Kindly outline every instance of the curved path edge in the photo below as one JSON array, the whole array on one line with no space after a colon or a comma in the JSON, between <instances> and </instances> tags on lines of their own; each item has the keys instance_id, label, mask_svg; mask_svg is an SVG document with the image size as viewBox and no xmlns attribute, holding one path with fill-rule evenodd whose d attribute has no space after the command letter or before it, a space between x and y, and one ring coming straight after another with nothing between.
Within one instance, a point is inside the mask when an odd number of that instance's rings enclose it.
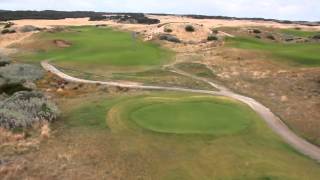
<instances>
[{"instance_id":1,"label":"curved path edge","mask_svg":"<svg viewBox=\"0 0 320 180\"><path fill-rule=\"evenodd\" d=\"M54 74L67 81L72 82L92 84L99 84L111 86L115 86L127 88L137 89L156 90L175 91L197 93L214 95L223 96L229 97L240 101L246 104L252 108L255 112L259 114L262 118L274 132L281 136L284 141L290 145L296 150L301 153L315 160L320 164L320 148L297 135L278 117L274 114L266 107L257 101L251 98L237 94L224 87L202 78L196 77L181 71L175 70L173 72L190 77L191 78L200 80L205 82L218 89L220 91L215 91L194 89L174 87L151 86L116 82L110 81L101 81L87 80L74 77L68 75L64 73L52 65L47 61L42 61L41 65L45 70Z\"/></svg>"}]
</instances>

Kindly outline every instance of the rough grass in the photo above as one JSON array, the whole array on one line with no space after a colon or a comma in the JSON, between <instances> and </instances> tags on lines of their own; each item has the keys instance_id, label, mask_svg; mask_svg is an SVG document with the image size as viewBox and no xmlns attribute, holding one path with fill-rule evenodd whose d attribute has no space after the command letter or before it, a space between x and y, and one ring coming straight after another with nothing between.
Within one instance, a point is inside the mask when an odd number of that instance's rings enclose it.
<instances>
[{"instance_id":1,"label":"rough grass","mask_svg":"<svg viewBox=\"0 0 320 180\"><path fill-rule=\"evenodd\" d=\"M113 30L109 28L85 27L71 27L68 31L52 33L47 32L37 35L36 39L41 42L45 41L47 44L51 44L49 48L38 52L27 58L36 61L47 59L52 59L57 63L63 65L73 65L91 67L98 67L103 68L107 66L122 67L132 66L136 67L141 66L155 66L160 65L166 62L170 59L172 53L156 44L143 42L139 39L135 39L131 33L127 32L121 32ZM60 48L55 46L53 42L55 40L63 40L71 43L71 47Z\"/></svg>"},{"instance_id":2,"label":"rough grass","mask_svg":"<svg viewBox=\"0 0 320 180\"><path fill-rule=\"evenodd\" d=\"M201 77L210 78L214 78L215 76L215 75L212 70L209 69L206 65L198 63L178 63L180 64L176 64L175 67L182 70L186 72L188 72L197 76Z\"/></svg>"},{"instance_id":3,"label":"rough grass","mask_svg":"<svg viewBox=\"0 0 320 180\"><path fill-rule=\"evenodd\" d=\"M56 158L60 152L70 152L69 144L77 144L72 150L73 154L69 164L80 163L85 171L92 173L93 177L98 178L103 174L111 179L116 176L125 179L139 179L133 177L140 177L140 179L154 179L158 180L167 179L242 179L317 179L320 175L320 168L317 163L295 152L278 137L270 129L261 119L255 118L250 121L250 126L238 133L218 136L204 135L197 136L193 135L178 135L162 133L155 133L151 131L145 130L132 121L128 121L128 114L123 113L129 101L131 105L135 102L139 104L145 99L183 99L187 99L196 95L181 93L142 93L128 96L110 96L82 97L77 101L67 101L66 107L68 117L63 120L74 123L66 129L51 143L45 144L42 149L50 150L49 157L47 152L43 153L47 162L55 162L59 164L65 162ZM60 170L58 174L62 177L67 174L72 178L82 173L81 169L76 169L71 173ZM96 120L101 127L105 127L107 122L109 128L99 130L89 124ZM42 164L43 171L51 167L46 164ZM55 148L59 146L59 152ZM72 167L66 165L67 169ZM79 102L84 103L79 106ZM105 173L108 168L108 174ZM214 97L204 96L208 98Z\"/></svg>"},{"instance_id":4,"label":"rough grass","mask_svg":"<svg viewBox=\"0 0 320 180\"><path fill-rule=\"evenodd\" d=\"M228 38L227 40L230 46L243 49L258 50L267 52L279 61L284 61L293 65L308 66L320 66L320 53L319 49L320 43L304 43L286 44L270 42L265 41L247 37L237 37L235 38Z\"/></svg>"},{"instance_id":5,"label":"rough grass","mask_svg":"<svg viewBox=\"0 0 320 180\"><path fill-rule=\"evenodd\" d=\"M129 110L129 118L142 127L157 132L179 134L214 134L212 135L231 134L240 131L248 127L252 119L257 119L257 116L248 108L240 103L234 102L228 99L220 98L200 97L188 97L190 98L176 99L168 99L166 98L154 100L153 98L140 100L141 105L133 109ZM135 104L137 103L135 99Z\"/></svg>"}]
</instances>

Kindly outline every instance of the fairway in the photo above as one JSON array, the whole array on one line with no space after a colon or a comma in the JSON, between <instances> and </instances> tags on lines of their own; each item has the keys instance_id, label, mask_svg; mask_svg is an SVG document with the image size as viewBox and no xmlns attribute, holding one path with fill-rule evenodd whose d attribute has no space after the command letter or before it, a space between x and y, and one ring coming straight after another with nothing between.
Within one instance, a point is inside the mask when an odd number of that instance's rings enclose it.
<instances>
[{"instance_id":1,"label":"fairway","mask_svg":"<svg viewBox=\"0 0 320 180\"><path fill-rule=\"evenodd\" d=\"M39 34L37 38L46 48L41 50L41 48L27 58L33 61L39 61L47 59L53 60L54 63L70 67L83 67L87 70L91 68L103 70L105 68L134 68L156 66L166 63L170 60L172 53L168 50L162 48L157 44L149 42L143 42L130 32L124 32L112 30L111 28L103 28L84 26L86 27L69 27L67 31L57 32L54 33L46 32ZM72 45L69 47L57 47L53 42L56 40L65 41Z\"/></svg>"},{"instance_id":2,"label":"fairway","mask_svg":"<svg viewBox=\"0 0 320 180\"><path fill-rule=\"evenodd\" d=\"M237 37L235 38L228 38L229 45L237 48L264 51L271 54L275 58L279 61L283 61L288 62L294 65L307 66L320 66L320 53L319 49L320 45L319 43L295 43L289 44L270 42L265 41L253 38L245 37Z\"/></svg>"},{"instance_id":3,"label":"fairway","mask_svg":"<svg viewBox=\"0 0 320 180\"><path fill-rule=\"evenodd\" d=\"M237 102L222 98L189 97L182 100L176 99L167 99L165 98L154 101L151 99L144 99L146 104L139 106L139 108L129 112L129 117L140 126L146 129L157 132L181 134L213 134L218 135L235 133L244 129L249 125L251 120L255 118L254 114L247 108L243 105Z\"/></svg>"}]
</instances>

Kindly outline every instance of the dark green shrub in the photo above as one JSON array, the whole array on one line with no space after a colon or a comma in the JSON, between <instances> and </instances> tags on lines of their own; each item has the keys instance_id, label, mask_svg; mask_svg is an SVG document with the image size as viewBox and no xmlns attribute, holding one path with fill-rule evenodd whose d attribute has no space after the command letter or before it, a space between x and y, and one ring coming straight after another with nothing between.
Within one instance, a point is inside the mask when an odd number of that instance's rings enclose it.
<instances>
[{"instance_id":1,"label":"dark green shrub","mask_svg":"<svg viewBox=\"0 0 320 180\"><path fill-rule=\"evenodd\" d=\"M164 28L164 32L169 33L173 32L173 30L169 28Z\"/></svg>"},{"instance_id":2,"label":"dark green shrub","mask_svg":"<svg viewBox=\"0 0 320 180\"><path fill-rule=\"evenodd\" d=\"M159 36L160 41L161 40L165 40L170 42L179 43L182 41L180 40L175 36L168 34L163 34Z\"/></svg>"},{"instance_id":3,"label":"dark green shrub","mask_svg":"<svg viewBox=\"0 0 320 180\"><path fill-rule=\"evenodd\" d=\"M269 36L268 34L266 38L271 40L275 40L276 38L271 34L269 34Z\"/></svg>"},{"instance_id":4,"label":"dark green shrub","mask_svg":"<svg viewBox=\"0 0 320 180\"><path fill-rule=\"evenodd\" d=\"M256 34L260 34L261 32L261 30L257 29L253 29L253 31L252 32Z\"/></svg>"},{"instance_id":5,"label":"dark green shrub","mask_svg":"<svg viewBox=\"0 0 320 180\"><path fill-rule=\"evenodd\" d=\"M317 34L312 37L312 38L318 40L320 40L320 34Z\"/></svg>"},{"instance_id":6,"label":"dark green shrub","mask_svg":"<svg viewBox=\"0 0 320 180\"><path fill-rule=\"evenodd\" d=\"M4 29L0 32L3 34L7 34L13 33L17 32L13 29Z\"/></svg>"},{"instance_id":7,"label":"dark green shrub","mask_svg":"<svg viewBox=\"0 0 320 180\"><path fill-rule=\"evenodd\" d=\"M210 30L213 32L211 33L218 34L219 32L219 30L215 29Z\"/></svg>"},{"instance_id":8,"label":"dark green shrub","mask_svg":"<svg viewBox=\"0 0 320 180\"><path fill-rule=\"evenodd\" d=\"M187 25L185 28L186 31L189 32L194 32L195 30L195 28L191 25Z\"/></svg>"},{"instance_id":9,"label":"dark green shrub","mask_svg":"<svg viewBox=\"0 0 320 180\"><path fill-rule=\"evenodd\" d=\"M208 36L207 39L209 41L217 41L218 39L219 38L215 35L212 34Z\"/></svg>"},{"instance_id":10,"label":"dark green shrub","mask_svg":"<svg viewBox=\"0 0 320 180\"><path fill-rule=\"evenodd\" d=\"M9 28L15 24L11 22L9 22L5 24L4 28Z\"/></svg>"}]
</instances>

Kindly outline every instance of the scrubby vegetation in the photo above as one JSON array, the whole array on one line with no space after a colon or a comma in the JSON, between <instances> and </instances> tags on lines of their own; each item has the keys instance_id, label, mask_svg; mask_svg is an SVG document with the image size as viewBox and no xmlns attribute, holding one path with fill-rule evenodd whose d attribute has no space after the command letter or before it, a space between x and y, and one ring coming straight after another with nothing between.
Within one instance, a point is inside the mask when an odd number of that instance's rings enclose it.
<instances>
[{"instance_id":1,"label":"scrubby vegetation","mask_svg":"<svg viewBox=\"0 0 320 180\"><path fill-rule=\"evenodd\" d=\"M186 31L189 32L194 32L195 30L195 28L191 25L186 25L185 28Z\"/></svg>"},{"instance_id":2,"label":"scrubby vegetation","mask_svg":"<svg viewBox=\"0 0 320 180\"><path fill-rule=\"evenodd\" d=\"M82 18L89 17L91 21L97 21L109 19L117 20L120 22L127 22L145 24L156 24L160 22L158 19L151 19L145 16L144 14L140 13L106 13L102 12L82 11L57 11L48 10L44 11L0 11L0 21L16 20L23 19L53 19L51 20L70 18ZM109 15L113 15L109 17L103 16L107 14Z\"/></svg>"},{"instance_id":3,"label":"scrubby vegetation","mask_svg":"<svg viewBox=\"0 0 320 180\"><path fill-rule=\"evenodd\" d=\"M18 91L26 90L30 90L34 89L35 85L33 82L40 79L44 74L43 70L40 67L32 65L24 64L11 64L3 67L0 67L0 93L3 93L12 94Z\"/></svg>"},{"instance_id":4,"label":"scrubby vegetation","mask_svg":"<svg viewBox=\"0 0 320 180\"><path fill-rule=\"evenodd\" d=\"M144 14L140 13L128 13L124 14L111 14L111 16L107 16L106 19L113 20L115 20L120 23L124 23L139 24L156 24L160 23L160 20L156 19L152 19L145 16Z\"/></svg>"},{"instance_id":5,"label":"scrubby vegetation","mask_svg":"<svg viewBox=\"0 0 320 180\"><path fill-rule=\"evenodd\" d=\"M34 65L24 64L13 64L2 67L0 67L0 77L5 79L11 82L19 83L27 81L34 81L39 79L44 75L44 71L39 67Z\"/></svg>"},{"instance_id":6,"label":"scrubby vegetation","mask_svg":"<svg viewBox=\"0 0 320 180\"><path fill-rule=\"evenodd\" d=\"M9 34L16 33L16 30L12 29L3 29L1 32L1 34Z\"/></svg>"},{"instance_id":7,"label":"scrubby vegetation","mask_svg":"<svg viewBox=\"0 0 320 180\"><path fill-rule=\"evenodd\" d=\"M36 92L25 92L21 91L23 92L18 92L1 102L0 103L0 127L9 129L18 128L26 128L31 126L35 123L41 123L46 121L50 122L56 119L59 113L58 108L52 103L47 100L42 93Z\"/></svg>"},{"instance_id":8,"label":"scrubby vegetation","mask_svg":"<svg viewBox=\"0 0 320 180\"><path fill-rule=\"evenodd\" d=\"M25 33L26 32L38 31L42 29L39 28L31 25L27 25L23 26L19 29L20 31Z\"/></svg>"},{"instance_id":9,"label":"scrubby vegetation","mask_svg":"<svg viewBox=\"0 0 320 180\"><path fill-rule=\"evenodd\" d=\"M165 31L163 32L170 33L174 31L170 28L165 27L164 30Z\"/></svg>"},{"instance_id":10,"label":"scrubby vegetation","mask_svg":"<svg viewBox=\"0 0 320 180\"><path fill-rule=\"evenodd\" d=\"M219 38L215 35L212 34L208 36L207 39L209 41L217 41L218 39Z\"/></svg>"},{"instance_id":11,"label":"scrubby vegetation","mask_svg":"<svg viewBox=\"0 0 320 180\"><path fill-rule=\"evenodd\" d=\"M9 58L5 56L2 56L0 53L0 67L10 64L11 62L10 58Z\"/></svg>"},{"instance_id":12,"label":"scrubby vegetation","mask_svg":"<svg viewBox=\"0 0 320 180\"><path fill-rule=\"evenodd\" d=\"M45 11L0 11L0 20L3 21L13 20L26 19L55 19L74 18L78 18L89 17L93 16L102 15L103 13L96 12L78 11L71 12L65 11L54 11L49 10Z\"/></svg>"},{"instance_id":13,"label":"scrubby vegetation","mask_svg":"<svg viewBox=\"0 0 320 180\"><path fill-rule=\"evenodd\" d=\"M180 43L182 41L176 37L176 36L168 34L163 34L159 36L159 37L160 40L164 40L176 43Z\"/></svg>"}]
</instances>

